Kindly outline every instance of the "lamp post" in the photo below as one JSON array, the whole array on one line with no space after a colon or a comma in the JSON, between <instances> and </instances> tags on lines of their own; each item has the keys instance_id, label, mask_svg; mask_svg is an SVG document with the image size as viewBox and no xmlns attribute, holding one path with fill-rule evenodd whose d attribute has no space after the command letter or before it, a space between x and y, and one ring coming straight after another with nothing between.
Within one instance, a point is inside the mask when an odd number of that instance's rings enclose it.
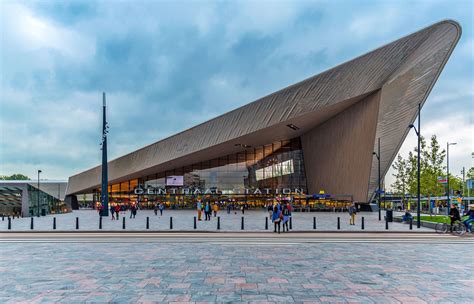
<instances>
[{"instance_id":1,"label":"lamp post","mask_svg":"<svg viewBox=\"0 0 474 304\"><path fill-rule=\"evenodd\" d=\"M418 104L418 128L417 128L412 124L409 125L409 128L413 128L414 129L417 136L417 141L418 145L417 152L417 228L421 228L421 218L420 220L421 212L420 187L420 169L421 137L421 104Z\"/></svg>"},{"instance_id":2,"label":"lamp post","mask_svg":"<svg viewBox=\"0 0 474 304\"><path fill-rule=\"evenodd\" d=\"M451 145L455 145L458 143L451 143L447 142L447 211L449 216L450 208L450 194L449 177L449 146Z\"/></svg>"},{"instance_id":3,"label":"lamp post","mask_svg":"<svg viewBox=\"0 0 474 304\"><path fill-rule=\"evenodd\" d=\"M101 148L102 152L102 167L101 190L101 201L102 207L101 216L108 216L109 207L108 186L108 174L107 151L107 141L108 125L106 119L106 96L104 91L103 96L103 113L102 136Z\"/></svg>"},{"instance_id":4,"label":"lamp post","mask_svg":"<svg viewBox=\"0 0 474 304\"><path fill-rule=\"evenodd\" d=\"M38 193L37 198L37 217L40 217L40 174L42 171L43 170L38 170L37 173L38 173L37 188Z\"/></svg>"},{"instance_id":5,"label":"lamp post","mask_svg":"<svg viewBox=\"0 0 474 304\"><path fill-rule=\"evenodd\" d=\"M381 213L380 194L380 186L381 182L380 169L380 138L378 138L378 154L377 152L373 152L373 156L374 154L378 160L378 181L377 192L378 209L379 221L381 221Z\"/></svg>"}]
</instances>

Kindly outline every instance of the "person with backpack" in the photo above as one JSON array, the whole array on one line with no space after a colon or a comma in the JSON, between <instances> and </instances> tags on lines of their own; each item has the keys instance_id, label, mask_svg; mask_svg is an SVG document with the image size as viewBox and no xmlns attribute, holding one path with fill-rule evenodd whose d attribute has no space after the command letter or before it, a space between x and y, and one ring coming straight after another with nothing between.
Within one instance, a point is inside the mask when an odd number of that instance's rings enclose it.
<instances>
[{"instance_id":1,"label":"person with backpack","mask_svg":"<svg viewBox=\"0 0 474 304\"><path fill-rule=\"evenodd\" d=\"M352 203L352 205L348 207L348 212L350 216L350 225L355 225L356 208L354 203Z\"/></svg>"}]
</instances>

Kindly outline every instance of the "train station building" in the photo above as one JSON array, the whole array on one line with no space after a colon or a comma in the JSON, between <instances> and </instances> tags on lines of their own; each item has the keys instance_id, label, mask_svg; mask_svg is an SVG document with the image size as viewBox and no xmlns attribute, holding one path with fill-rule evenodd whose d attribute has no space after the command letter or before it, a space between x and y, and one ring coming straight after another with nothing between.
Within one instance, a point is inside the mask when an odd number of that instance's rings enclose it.
<instances>
[{"instance_id":1,"label":"train station building","mask_svg":"<svg viewBox=\"0 0 474 304\"><path fill-rule=\"evenodd\" d=\"M373 198L378 182L378 160L374 155L380 138L380 160L381 176L385 175L417 116L419 104L423 105L459 39L462 30L456 22L447 20L437 23L328 70L203 123L108 162L109 188L110 201L122 204L133 202L152 204L159 202L185 207L193 204L197 198L224 201L244 202L254 205L264 205L277 197L291 197L295 204L303 204L322 191L337 200L368 202ZM96 201L100 199L101 165L69 177L67 196L74 202L79 194L93 194Z\"/></svg>"}]
</instances>

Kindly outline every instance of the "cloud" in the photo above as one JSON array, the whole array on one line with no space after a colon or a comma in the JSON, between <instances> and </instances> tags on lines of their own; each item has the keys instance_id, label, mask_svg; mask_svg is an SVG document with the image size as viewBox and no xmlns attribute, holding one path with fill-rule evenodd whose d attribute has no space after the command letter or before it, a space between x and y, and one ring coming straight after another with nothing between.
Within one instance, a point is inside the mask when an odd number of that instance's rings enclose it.
<instances>
[{"instance_id":1,"label":"cloud","mask_svg":"<svg viewBox=\"0 0 474 304\"><path fill-rule=\"evenodd\" d=\"M53 1L23 2L2 1L1 5L0 102L0 174L22 173L32 175L38 167L44 168L45 177L62 179L100 163L101 93L107 92L109 122L111 127L109 146L110 158L117 157L231 110L338 64L449 16L458 20L467 28L473 21L465 5L445 2L403 2L277 1L198 2L162 1L106 2L84 1L63 2ZM454 129L460 135L454 139L465 143L470 139L463 134L472 131L473 70L472 33L466 28L462 40L448 63L423 110L423 125L426 133L437 133L443 141L452 139L446 129ZM452 154L453 171L471 161L468 144ZM410 134L402 148L402 154L413 147L413 138ZM436 124L439 120L456 121L449 126Z\"/></svg>"}]
</instances>

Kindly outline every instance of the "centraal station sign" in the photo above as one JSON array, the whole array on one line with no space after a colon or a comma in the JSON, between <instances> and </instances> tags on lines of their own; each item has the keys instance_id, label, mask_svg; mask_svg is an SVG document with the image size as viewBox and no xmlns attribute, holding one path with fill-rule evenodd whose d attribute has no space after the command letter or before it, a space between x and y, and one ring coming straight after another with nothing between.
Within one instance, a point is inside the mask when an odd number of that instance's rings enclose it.
<instances>
[{"instance_id":1,"label":"centraal station sign","mask_svg":"<svg viewBox=\"0 0 474 304\"><path fill-rule=\"evenodd\" d=\"M139 195L165 195L169 194L188 195L199 195L228 194L260 195L277 195L282 194L286 195L291 194L304 194L303 188L275 188L277 189L269 188L241 189L221 190L217 188L200 189L188 188L163 188L147 187L146 189L141 187L134 188L134 194Z\"/></svg>"}]
</instances>

